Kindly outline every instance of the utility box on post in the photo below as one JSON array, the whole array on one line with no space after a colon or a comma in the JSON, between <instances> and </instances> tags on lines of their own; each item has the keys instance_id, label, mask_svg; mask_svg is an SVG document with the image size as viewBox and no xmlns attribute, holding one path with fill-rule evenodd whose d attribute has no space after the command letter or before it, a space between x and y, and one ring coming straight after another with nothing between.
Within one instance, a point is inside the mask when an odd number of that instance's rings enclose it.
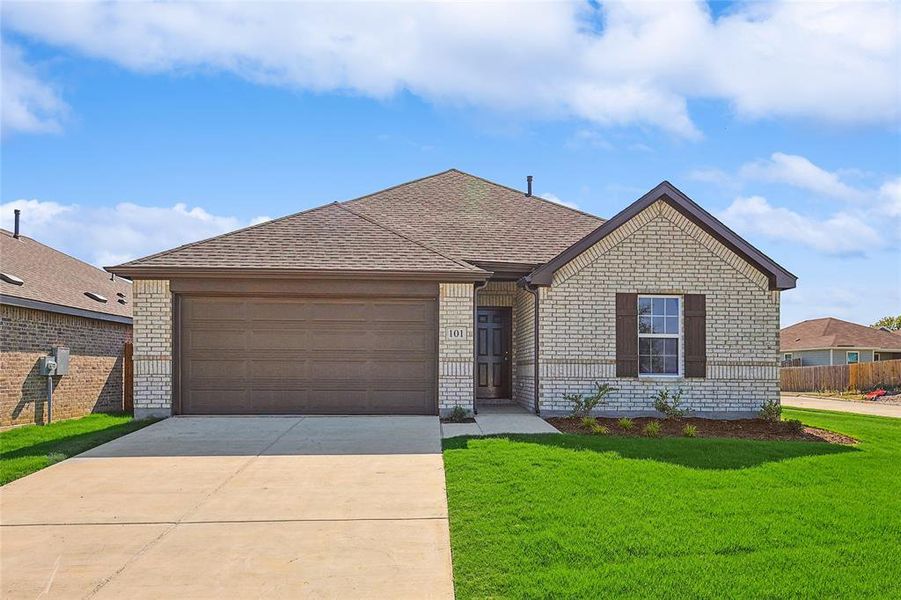
<instances>
[{"instance_id":1,"label":"utility box on post","mask_svg":"<svg viewBox=\"0 0 901 600\"><path fill-rule=\"evenodd\" d=\"M39 360L39 372L41 376L47 376L51 377L56 375L58 365L55 358L52 356L42 356Z\"/></svg>"},{"instance_id":2,"label":"utility box on post","mask_svg":"<svg viewBox=\"0 0 901 600\"><path fill-rule=\"evenodd\" d=\"M56 370L55 375L63 376L64 375L68 375L69 361L69 347L54 347L51 351L51 355L55 358L56 366Z\"/></svg>"}]
</instances>

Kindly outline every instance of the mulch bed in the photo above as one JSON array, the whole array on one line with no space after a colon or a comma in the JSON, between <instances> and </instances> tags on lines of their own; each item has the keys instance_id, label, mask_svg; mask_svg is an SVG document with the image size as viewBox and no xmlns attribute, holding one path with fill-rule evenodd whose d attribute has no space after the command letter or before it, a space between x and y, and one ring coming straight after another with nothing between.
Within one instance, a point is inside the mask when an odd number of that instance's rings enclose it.
<instances>
[{"instance_id":1,"label":"mulch bed","mask_svg":"<svg viewBox=\"0 0 901 600\"><path fill-rule=\"evenodd\" d=\"M474 423L477 421L472 417L468 417L461 420L454 420L450 418L441 418L440 421L442 423Z\"/></svg>"},{"instance_id":2,"label":"mulch bed","mask_svg":"<svg viewBox=\"0 0 901 600\"><path fill-rule=\"evenodd\" d=\"M799 431L793 430L788 422L773 422L760 419L719 420L696 418L685 418L677 420L667 420L644 417L632 418L633 426L631 430L624 430L618 424L618 419L598 417L595 422L608 428L608 435L636 437L644 437L643 430L646 424L652 421L659 421L661 428L661 437L685 437L682 431L686 423L697 427L696 437L791 441L807 441L849 445L856 444L858 440L848 436L834 432L805 426ZM572 417L557 417L545 419L554 427L565 433L597 435L582 425L581 419Z\"/></svg>"}]
</instances>

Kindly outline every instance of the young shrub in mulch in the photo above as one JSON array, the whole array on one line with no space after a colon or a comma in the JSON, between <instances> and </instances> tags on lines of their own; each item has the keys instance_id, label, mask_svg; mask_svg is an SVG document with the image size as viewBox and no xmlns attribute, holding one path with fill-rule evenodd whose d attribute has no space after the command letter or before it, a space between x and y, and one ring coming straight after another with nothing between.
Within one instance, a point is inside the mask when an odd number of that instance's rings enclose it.
<instances>
[{"instance_id":1,"label":"young shrub in mulch","mask_svg":"<svg viewBox=\"0 0 901 600\"><path fill-rule=\"evenodd\" d=\"M684 418L692 411L688 408L682 406L682 397L684 393L681 388L672 393L667 388L663 388L656 393L654 400L654 409L663 414L665 419L670 420L678 420Z\"/></svg>"},{"instance_id":2,"label":"young shrub in mulch","mask_svg":"<svg viewBox=\"0 0 901 600\"><path fill-rule=\"evenodd\" d=\"M621 417L617 422L618 427L624 431L628 431L632 430L634 426L634 422L630 418L626 417Z\"/></svg>"},{"instance_id":3,"label":"young shrub in mulch","mask_svg":"<svg viewBox=\"0 0 901 600\"><path fill-rule=\"evenodd\" d=\"M596 435L608 435L609 431L608 427L601 425L597 423L594 423L591 428L591 432Z\"/></svg>"},{"instance_id":4,"label":"young shrub in mulch","mask_svg":"<svg viewBox=\"0 0 901 600\"><path fill-rule=\"evenodd\" d=\"M605 397L617 389L608 385L595 382L595 392L589 395L581 394L564 394L563 398L572 405L571 413L573 417L581 418L585 417L589 417L592 411L605 402Z\"/></svg>"},{"instance_id":5,"label":"young shrub in mulch","mask_svg":"<svg viewBox=\"0 0 901 600\"><path fill-rule=\"evenodd\" d=\"M661 424L657 421L652 421L647 423L643 429L643 432L646 437L655 438L660 437L661 433Z\"/></svg>"},{"instance_id":6,"label":"young shrub in mulch","mask_svg":"<svg viewBox=\"0 0 901 600\"><path fill-rule=\"evenodd\" d=\"M589 416L585 416L581 418L582 425L587 429L591 430L596 424L596 418Z\"/></svg>"},{"instance_id":7,"label":"young shrub in mulch","mask_svg":"<svg viewBox=\"0 0 901 600\"><path fill-rule=\"evenodd\" d=\"M758 412L758 416L765 421L774 422L779 422L781 419L781 413L782 411L781 402L777 399L766 400Z\"/></svg>"},{"instance_id":8,"label":"young shrub in mulch","mask_svg":"<svg viewBox=\"0 0 901 600\"><path fill-rule=\"evenodd\" d=\"M442 418L441 421L449 423L465 423L474 422L474 418L472 418L467 410L460 406L455 406L447 417Z\"/></svg>"},{"instance_id":9,"label":"young shrub in mulch","mask_svg":"<svg viewBox=\"0 0 901 600\"><path fill-rule=\"evenodd\" d=\"M683 436L693 438L697 436L697 427L691 424L687 424L683 427L682 432Z\"/></svg>"},{"instance_id":10,"label":"young shrub in mulch","mask_svg":"<svg viewBox=\"0 0 901 600\"><path fill-rule=\"evenodd\" d=\"M785 423L790 431L794 433L802 433L805 428L803 424L800 420L796 419L792 419L785 421Z\"/></svg>"}]
</instances>

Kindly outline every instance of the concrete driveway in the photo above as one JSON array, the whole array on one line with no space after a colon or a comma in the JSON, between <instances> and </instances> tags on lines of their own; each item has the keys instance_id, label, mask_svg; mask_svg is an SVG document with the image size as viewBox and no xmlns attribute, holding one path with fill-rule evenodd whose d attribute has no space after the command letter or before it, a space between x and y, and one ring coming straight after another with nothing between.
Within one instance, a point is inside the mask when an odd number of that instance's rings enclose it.
<instances>
[{"instance_id":1,"label":"concrete driveway","mask_svg":"<svg viewBox=\"0 0 901 600\"><path fill-rule=\"evenodd\" d=\"M0 488L2 598L453 598L453 590L445 488L438 418L434 417L186 417L166 420Z\"/></svg>"}]
</instances>

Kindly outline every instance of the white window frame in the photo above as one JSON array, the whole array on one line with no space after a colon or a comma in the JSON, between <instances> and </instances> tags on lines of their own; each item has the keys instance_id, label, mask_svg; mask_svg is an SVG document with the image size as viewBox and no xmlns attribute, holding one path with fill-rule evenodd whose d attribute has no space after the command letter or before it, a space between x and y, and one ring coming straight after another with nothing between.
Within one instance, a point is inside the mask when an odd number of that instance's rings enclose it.
<instances>
[{"instance_id":1,"label":"white window frame","mask_svg":"<svg viewBox=\"0 0 901 600\"><path fill-rule=\"evenodd\" d=\"M874 362L879 361L881 361L881 353L877 352L874 352L873 355L874 358L873 359Z\"/></svg>"},{"instance_id":2,"label":"white window frame","mask_svg":"<svg viewBox=\"0 0 901 600\"><path fill-rule=\"evenodd\" d=\"M858 351L846 351L846 364L859 364L860 362L860 352ZM857 355L857 360L852 363L850 360L850 354L853 354L852 353Z\"/></svg>"},{"instance_id":3,"label":"white window frame","mask_svg":"<svg viewBox=\"0 0 901 600\"><path fill-rule=\"evenodd\" d=\"M642 298L650 298L677 299L679 308L678 321L678 337L671 334L640 333L640 312L638 315L636 326L638 337L638 377L642 379L675 379L682 378L684 373L684 345L683 341L684 327L684 296L675 294L644 294L638 293L636 301L636 309L637 311ZM641 373L640 368L640 341L642 337L651 338L658 338L669 339L677 337L677 350L678 354L677 361L677 366L678 372L674 374L666 373Z\"/></svg>"},{"instance_id":4,"label":"white window frame","mask_svg":"<svg viewBox=\"0 0 901 600\"><path fill-rule=\"evenodd\" d=\"M793 353L784 353L783 356L783 362L789 361L793 360Z\"/></svg>"}]
</instances>

